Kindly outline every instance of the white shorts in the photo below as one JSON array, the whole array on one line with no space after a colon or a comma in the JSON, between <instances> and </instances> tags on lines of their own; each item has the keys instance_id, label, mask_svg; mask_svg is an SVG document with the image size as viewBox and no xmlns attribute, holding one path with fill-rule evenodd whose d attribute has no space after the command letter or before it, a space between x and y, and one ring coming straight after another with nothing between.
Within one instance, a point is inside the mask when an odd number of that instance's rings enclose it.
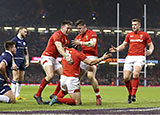
<instances>
[{"instance_id":1,"label":"white shorts","mask_svg":"<svg viewBox=\"0 0 160 115\"><path fill-rule=\"evenodd\" d=\"M80 90L80 82L78 77L69 77L62 75L61 74L60 83L61 90L66 91L69 93L74 93L76 89L77 90Z\"/></svg>"},{"instance_id":2,"label":"white shorts","mask_svg":"<svg viewBox=\"0 0 160 115\"><path fill-rule=\"evenodd\" d=\"M143 67L145 63L145 56L127 56L125 60L124 69L125 70L133 71L133 67L136 66L138 66Z\"/></svg>"},{"instance_id":3,"label":"white shorts","mask_svg":"<svg viewBox=\"0 0 160 115\"><path fill-rule=\"evenodd\" d=\"M89 66L89 65L85 63L82 61L81 60L80 67L80 68L87 71ZM93 56L87 56L87 58L92 59L97 59L99 57Z\"/></svg>"},{"instance_id":4,"label":"white shorts","mask_svg":"<svg viewBox=\"0 0 160 115\"><path fill-rule=\"evenodd\" d=\"M43 68L47 65L53 65L54 69L53 67L54 71L62 67L62 66L55 58L50 56L46 56L42 55L41 58L41 64Z\"/></svg>"}]
</instances>

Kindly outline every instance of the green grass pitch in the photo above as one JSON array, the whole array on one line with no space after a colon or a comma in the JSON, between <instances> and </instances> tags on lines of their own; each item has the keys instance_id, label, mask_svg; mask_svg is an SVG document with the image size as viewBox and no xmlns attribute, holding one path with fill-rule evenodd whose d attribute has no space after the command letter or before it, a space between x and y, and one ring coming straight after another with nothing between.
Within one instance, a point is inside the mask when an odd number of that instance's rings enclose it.
<instances>
[{"instance_id":1,"label":"green grass pitch","mask_svg":"<svg viewBox=\"0 0 160 115\"><path fill-rule=\"evenodd\" d=\"M102 102L103 102L102 106L96 106L96 101L95 94L91 86L81 86L81 91L82 105L76 106L71 106L63 104L54 104L53 106L45 105L38 105L36 101L33 99L33 95L35 94L38 89L38 86L22 86L21 95L23 97L27 98L27 100L18 100L16 104L12 104L0 103L0 111L20 111L47 110L57 110L76 109L98 109L117 108L129 108L156 107L160 107L160 87L139 87L137 94L137 101L133 103L129 104L127 104L128 93L125 87L114 87L100 86L100 90L102 98ZM45 100L49 100L50 93L51 95L55 88L55 86L47 86L44 90L42 96L44 101Z\"/></svg>"}]
</instances>

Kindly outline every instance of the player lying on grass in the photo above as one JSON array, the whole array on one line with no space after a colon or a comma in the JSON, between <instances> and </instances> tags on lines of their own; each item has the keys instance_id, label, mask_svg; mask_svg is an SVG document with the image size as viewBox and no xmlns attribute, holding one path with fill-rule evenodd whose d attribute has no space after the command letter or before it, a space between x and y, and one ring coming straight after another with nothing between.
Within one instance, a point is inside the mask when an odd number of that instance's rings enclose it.
<instances>
[{"instance_id":1,"label":"player lying on grass","mask_svg":"<svg viewBox=\"0 0 160 115\"><path fill-rule=\"evenodd\" d=\"M5 50L6 50L0 57L0 102L13 103L17 102L16 101L15 97L11 89L8 85L8 84L10 81L9 77L7 76L9 76L9 72L11 69L12 65L13 55L16 54L16 43L12 41L7 41L6 43L5 41L4 47L5 45Z\"/></svg>"},{"instance_id":2,"label":"player lying on grass","mask_svg":"<svg viewBox=\"0 0 160 115\"><path fill-rule=\"evenodd\" d=\"M58 96L53 96L49 104L51 106L55 103L63 103L71 105L79 105L81 103L80 86L79 74L80 70L80 62L82 61L87 64L91 65L95 65L104 60L112 56L112 55L110 52L109 54L105 53L101 58L94 59L90 59L86 57L83 53L76 50L72 48L65 48L65 52L72 58L74 63L72 65L68 64L66 60L63 57L62 62L63 68L63 72L60 79L60 83L61 91L56 95ZM67 93L69 94L71 98L63 98Z\"/></svg>"}]
</instances>

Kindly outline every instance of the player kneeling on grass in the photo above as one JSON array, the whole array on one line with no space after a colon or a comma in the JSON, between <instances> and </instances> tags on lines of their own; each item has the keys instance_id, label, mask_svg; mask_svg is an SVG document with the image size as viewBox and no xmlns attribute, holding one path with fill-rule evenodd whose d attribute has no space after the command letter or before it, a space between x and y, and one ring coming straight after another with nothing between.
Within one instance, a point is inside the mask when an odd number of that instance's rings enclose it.
<instances>
[{"instance_id":1,"label":"player kneeling on grass","mask_svg":"<svg viewBox=\"0 0 160 115\"><path fill-rule=\"evenodd\" d=\"M51 106L55 103L63 103L71 105L80 105L81 102L80 87L79 73L80 69L80 62L82 61L87 64L91 65L95 65L104 60L112 56L111 52L110 54L105 53L101 58L94 59L90 59L86 57L83 53L76 50L72 48L65 48L65 52L68 53L66 54L72 58L74 63L72 65L68 64L66 60L63 57L62 62L63 68L63 72L60 79L61 91L56 95L58 96L53 96L49 104ZM66 93L68 93L69 94L71 98L63 98Z\"/></svg>"},{"instance_id":2,"label":"player kneeling on grass","mask_svg":"<svg viewBox=\"0 0 160 115\"><path fill-rule=\"evenodd\" d=\"M8 84L10 81L9 76L8 78L9 73L9 69L10 71L12 66L13 55L16 54L16 43L12 41L7 41L6 43L5 41L4 47L5 45L5 50L6 50L0 57L0 102L13 103L17 102L16 101L15 97L11 89L8 85Z\"/></svg>"}]
</instances>

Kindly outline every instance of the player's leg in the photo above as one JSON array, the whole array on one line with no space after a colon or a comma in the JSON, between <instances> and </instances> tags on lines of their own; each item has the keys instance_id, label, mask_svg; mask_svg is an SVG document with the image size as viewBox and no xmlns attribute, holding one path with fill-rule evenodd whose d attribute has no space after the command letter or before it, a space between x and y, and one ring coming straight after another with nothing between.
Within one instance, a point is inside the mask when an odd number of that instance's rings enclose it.
<instances>
[{"instance_id":1,"label":"player's leg","mask_svg":"<svg viewBox=\"0 0 160 115\"><path fill-rule=\"evenodd\" d=\"M133 102L131 101L132 87L131 77L133 69L134 59L134 57L132 56L127 56L125 60L125 62L123 70L123 76L124 82L129 94L128 97L128 103L129 103Z\"/></svg>"},{"instance_id":2,"label":"player's leg","mask_svg":"<svg viewBox=\"0 0 160 115\"><path fill-rule=\"evenodd\" d=\"M136 101L136 93L138 88L139 82L139 75L141 71L142 67L138 66L134 66L133 74L132 87L132 101Z\"/></svg>"},{"instance_id":3,"label":"player's leg","mask_svg":"<svg viewBox=\"0 0 160 115\"><path fill-rule=\"evenodd\" d=\"M12 103L10 102L15 103L16 102L15 97L15 96L12 91L10 87L6 84L2 84L0 88L0 102Z\"/></svg>"},{"instance_id":4,"label":"player's leg","mask_svg":"<svg viewBox=\"0 0 160 115\"><path fill-rule=\"evenodd\" d=\"M81 68L80 69L80 74L79 72L80 78L80 82L82 80L87 72L87 71Z\"/></svg>"},{"instance_id":5,"label":"player's leg","mask_svg":"<svg viewBox=\"0 0 160 115\"><path fill-rule=\"evenodd\" d=\"M94 64L93 66L89 66L88 69L88 71L87 76L92 85L93 88L95 93L96 93L96 105L101 105L102 104L102 100L100 94L99 87L98 86L98 82L96 78L95 77L97 69L97 68Z\"/></svg>"},{"instance_id":6,"label":"player's leg","mask_svg":"<svg viewBox=\"0 0 160 115\"><path fill-rule=\"evenodd\" d=\"M6 96L10 99L11 103L16 103L16 100L14 95L12 91L12 90L7 91L4 95L5 96Z\"/></svg>"},{"instance_id":7,"label":"player's leg","mask_svg":"<svg viewBox=\"0 0 160 115\"><path fill-rule=\"evenodd\" d=\"M131 77L132 73L132 72L128 70L124 70L123 73L124 82L129 94L128 97L128 103L131 103L132 87Z\"/></svg>"},{"instance_id":8,"label":"player's leg","mask_svg":"<svg viewBox=\"0 0 160 115\"><path fill-rule=\"evenodd\" d=\"M47 65L43 68L46 74L46 77L42 79L40 86L36 94L36 97L41 97L41 94L43 90L52 78L53 78L54 74L53 65Z\"/></svg>"},{"instance_id":9,"label":"player's leg","mask_svg":"<svg viewBox=\"0 0 160 115\"><path fill-rule=\"evenodd\" d=\"M61 75L63 71L63 69L60 63L58 61L55 66L56 70L55 71L56 74ZM50 99L52 99L54 95L57 95L61 89L60 86L60 80L59 80L55 90L54 90L53 94L50 95Z\"/></svg>"},{"instance_id":10,"label":"player's leg","mask_svg":"<svg viewBox=\"0 0 160 115\"><path fill-rule=\"evenodd\" d=\"M37 92L33 97L35 98L38 104L43 104L43 100L42 99L41 94L43 90L52 78L53 78L54 74L53 65L47 65L44 67L43 68L46 74L46 77L42 79L41 83Z\"/></svg>"},{"instance_id":11,"label":"player's leg","mask_svg":"<svg viewBox=\"0 0 160 115\"><path fill-rule=\"evenodd\" d=\"M13 70L12 72L13 78L11 84L12 91L15 96L16 88L16 83L19 79L19 70Z\"/></svg>"},{"instance_id":12,"label":"player's leg","mask_svg":"<svg viewBox=\"0 0 160 115\"><path fill-rule=\"evenodd\" d=\"M25 100L26 98L21 97L20 94L21 89L21 85L24 79L24 77L25 71L23 70L19 70L19 79L16 84L16 88L17 86L16 91L16 100Z\"/></svg>"}]
</instances>

